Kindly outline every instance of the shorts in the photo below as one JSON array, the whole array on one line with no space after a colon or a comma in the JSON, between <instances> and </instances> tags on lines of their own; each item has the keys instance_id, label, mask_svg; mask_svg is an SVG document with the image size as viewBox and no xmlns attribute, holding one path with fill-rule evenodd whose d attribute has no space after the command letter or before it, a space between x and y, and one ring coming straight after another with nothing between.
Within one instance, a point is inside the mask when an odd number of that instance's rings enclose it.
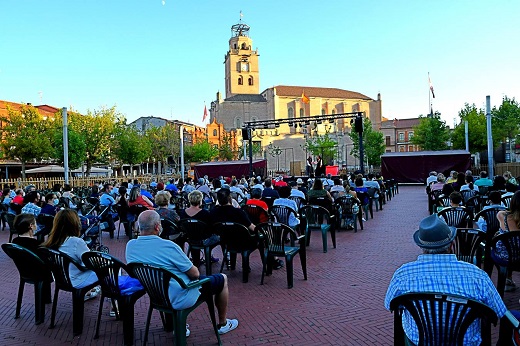
<instances>
[{"instance_id":1,"label":"shorts","mask_svg":"<svg viewBox=\"0 0 520 346\"><path fill-rule=\"evenodd\" d=\"M200 290L201 294L207 294L216 295L223 291L224 285L225 280L223 275L221 274L212 274L214 275L206 276L202 275L198 278L201 280L205 278L209 278L211 280L208 282L203 284Z\"/></svg>"}]
</instances>

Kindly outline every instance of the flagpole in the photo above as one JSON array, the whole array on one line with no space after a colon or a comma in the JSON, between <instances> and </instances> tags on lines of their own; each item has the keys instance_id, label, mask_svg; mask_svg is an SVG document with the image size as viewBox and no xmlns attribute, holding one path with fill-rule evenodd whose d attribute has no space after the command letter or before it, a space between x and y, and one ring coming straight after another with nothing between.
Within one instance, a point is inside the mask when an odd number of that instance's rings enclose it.
<instances>
[{"instance_id":1,"label":"flagpole","mask_svg":"<svg viewBox=\"0 0 520 346\"><path fill-rule=\"evenodd\" d=\"M430 116L431 117L433 116L431 100L431 93L430 84L430 80L429 71L428 73L428 80L429 82L428 87L429 103L429 111L428 109Z\"/></svg>"}]
</instances>

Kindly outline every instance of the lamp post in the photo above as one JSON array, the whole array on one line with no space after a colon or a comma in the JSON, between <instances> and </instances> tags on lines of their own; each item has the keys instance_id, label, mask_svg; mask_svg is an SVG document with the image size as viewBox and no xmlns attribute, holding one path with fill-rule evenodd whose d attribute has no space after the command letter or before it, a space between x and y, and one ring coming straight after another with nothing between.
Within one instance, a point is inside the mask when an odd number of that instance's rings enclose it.
<instances>
[{"instance_id":1,"label":"lamp post","mask_svg":"<svg viewBox=\"0 0 520 346\"><path fill-rule=\"evenodd\" d=\"M64 161L64 176L65 184L69 184L68 153L68 125L67 108L63 106L62 110L63 128L63 139Z\"/></svg>"},{"instance_id":2,"label":"lamp post","mask_svg":"<svg viewBox=\"0 0 520 346\"><path fill-rule=\"evenodd\" d=\"M183 134L184 130L184 126L182 124L180 127L180 147L181 173L181 178L184 179L184 138Z\"/></svg>"}]
</instances>

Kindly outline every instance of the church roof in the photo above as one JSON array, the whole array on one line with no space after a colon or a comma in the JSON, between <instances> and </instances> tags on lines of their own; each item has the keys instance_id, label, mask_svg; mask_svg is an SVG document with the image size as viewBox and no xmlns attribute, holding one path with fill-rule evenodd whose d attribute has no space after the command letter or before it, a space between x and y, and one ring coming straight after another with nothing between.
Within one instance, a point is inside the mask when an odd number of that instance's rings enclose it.
<instances>
[{"instance_id":1,"label":"church roof","mask_svg":"<svg viewBox=\"0 0 520 346\"><path fill-rule=\"evenodd\" d=\"M355 99L372 100L372 98L357 92L335 88L314 87L300 86L289 86L280 85L272 87L276 89L276 95L280 96L301 97L302 93L303 93L308 97L337 98L342 99Z\"/></svg>"},{"instance_id":2,"label":"church roof","mask_svg":"<svg viewBox=\"0 0 520 346\"><path fill-rule=\"evenodd\" d=\"M225 101L229 101L234 102L232 101L241 102L267 102L265 98L260 94L237 94L235 95L225 99Z\"/></svg>"}]
</instances>

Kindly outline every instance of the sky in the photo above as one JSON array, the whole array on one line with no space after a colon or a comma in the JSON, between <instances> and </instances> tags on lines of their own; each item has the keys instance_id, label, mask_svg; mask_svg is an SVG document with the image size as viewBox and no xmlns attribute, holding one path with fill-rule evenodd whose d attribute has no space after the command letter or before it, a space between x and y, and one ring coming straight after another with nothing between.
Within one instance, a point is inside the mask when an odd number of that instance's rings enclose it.
<instances>
[{"instance_id":1,"label":"sky","mask_svg":"<svg viewBox=\"0 0 520 346\"><path fill-rule=\"evenodd\" d=\"M520 25L518 21L520 0L449 0L423 1L375 0L371 1L331 0L318 2L309 0L193 0L189 1L169 0L2 0L0 8L0 100L67 107L82 113L113 106L130 121L145 115L180 120L201 125L205 105L209 108L218 91L224 93L224 57L227 52L232 28L240 19L251 27L250 36L260 55L260 91L276 85L292 85L337 88L359 92L375 99L381 94L384 118L412 118L429 112L430 97L434 111L438 111L450 127L466 102L484 109L486 95L491 95L491 106L499 106L504 95L520 99ZM435 99L430 96L428 72L435 92Z\"/></svg>"}]
</instances>

